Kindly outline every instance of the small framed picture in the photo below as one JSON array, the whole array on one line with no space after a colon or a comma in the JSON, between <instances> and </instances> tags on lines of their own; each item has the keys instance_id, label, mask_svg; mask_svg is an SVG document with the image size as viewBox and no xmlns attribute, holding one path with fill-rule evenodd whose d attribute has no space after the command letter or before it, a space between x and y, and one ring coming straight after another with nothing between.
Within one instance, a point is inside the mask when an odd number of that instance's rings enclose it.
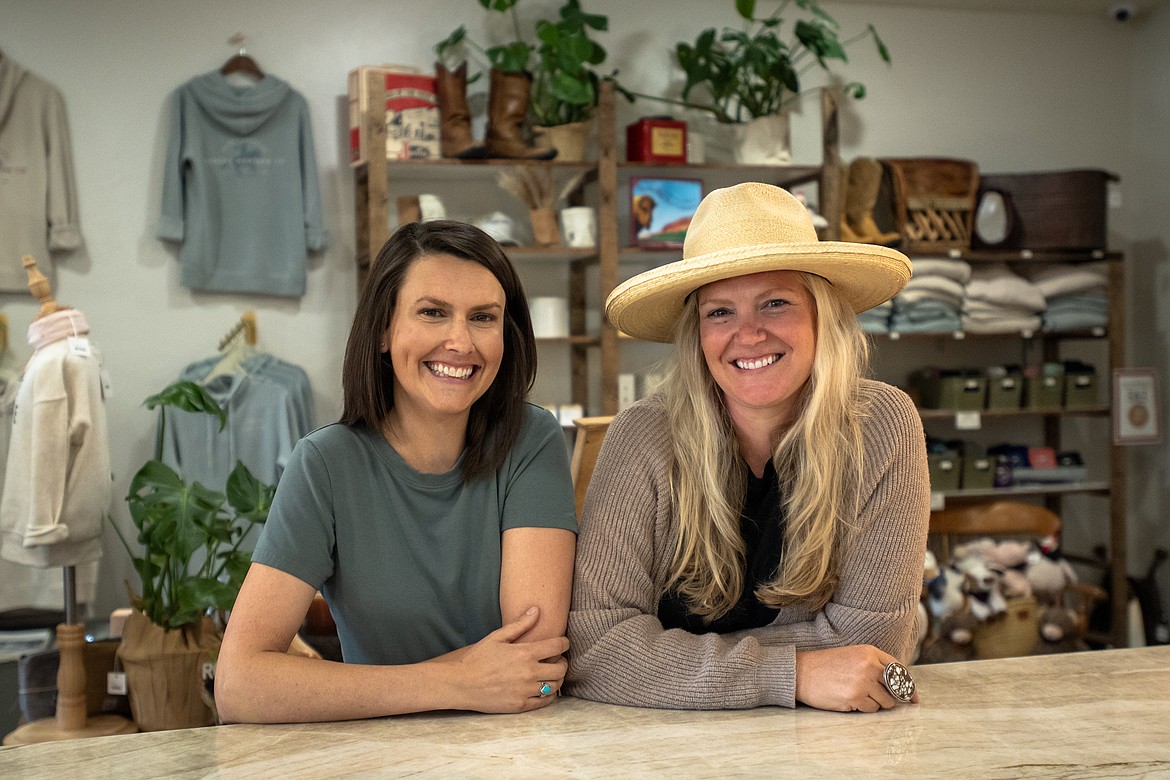
<instances>
[{"instance_id":1,"label":"small framed picture","mask_svg":"<svg viewBox=\"0 0 1170 780\"><path fill-rule=\"evenodd\" d=\"M691 219L702 198L702 180L693 179L631 178L631 246L646 248L681 248Z\"/></svg>"},{"instance_id":2,"label":"small framed picture","mask_svg":"<svg viewBox=\"0 0 1170 780\"><path fill-rule=\"evenodd\" d=\"M1114 444L1123 445L1160 443L1162 438L1159 414L1160 407L1156 372L1148 367L1147 368L1115 369L1113 373L1114 419Z\"/></svg>"}]
</instances>

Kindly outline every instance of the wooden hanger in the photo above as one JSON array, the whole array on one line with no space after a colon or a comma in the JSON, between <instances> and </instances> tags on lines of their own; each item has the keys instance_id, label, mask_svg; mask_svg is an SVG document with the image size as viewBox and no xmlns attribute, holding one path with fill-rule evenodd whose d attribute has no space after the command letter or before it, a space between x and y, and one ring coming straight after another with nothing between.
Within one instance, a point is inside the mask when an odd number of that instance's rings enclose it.
<instances>
[{"instance_id":1,"label":"wooden hanger","mask_svg":"<svg viewBox=\"0 0 1170 780\"><path fill-rule=\"evenodd\" d=\"M7 315L0 313L0 354L6 353L8 349L8 322Z\"/></svg>"},{"instance_id":2,"label":"wooden hanger","mask_svg":"<svg viewBox=\"0 0 1170 780\"><path fill-rule=\"evenodd\" d=\"M242 332L244 339L244 343L249 346L254 346L256 342L257 329L256 322L256 315L252 312L245 312L240 319L224 337L220 341L218 345L219 350L222 351L236 340Z\"/></svg>"},{"instance_id":3,"label":"wooden hanger","mask_svg":"<svg viewBox=\"0 0 1170 780\"><path fill-rule=\"evenodd\" d=\"M258 80L263 79L265 75L253 58L246 54L243 44L246 36L238 32L228 42L239 47L238 53L227 60L220 70L221 75L226 76L235 73L243 73Z\"/></svg>"}]
</instances>

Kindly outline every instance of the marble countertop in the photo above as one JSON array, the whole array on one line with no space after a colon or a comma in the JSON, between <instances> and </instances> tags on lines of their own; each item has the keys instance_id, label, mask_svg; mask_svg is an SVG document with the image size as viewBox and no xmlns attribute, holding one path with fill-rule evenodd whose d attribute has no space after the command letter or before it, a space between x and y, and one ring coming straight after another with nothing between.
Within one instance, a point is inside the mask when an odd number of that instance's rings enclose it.
<instances>
[{"instance_id":1,"label":"marble countertop","mask_svg":"<svg viewBox=\"0 0 1170 780\"><path fill-rule=\"evenodd\" d=\"M807 708L709 712L654 710L612 706L566 697L544 710L518 715L430 714L337 723L265 726L241 725L97 738L0 749L0 777L39 778L260 778L366 776L453 777L655 777L720 778L740 776L801 777L976 777L986 780L1029 777L1170 777L1170 646L924 666L913 669L923 702L873 714L823 712Z\"/></svg>"}]
</instances>

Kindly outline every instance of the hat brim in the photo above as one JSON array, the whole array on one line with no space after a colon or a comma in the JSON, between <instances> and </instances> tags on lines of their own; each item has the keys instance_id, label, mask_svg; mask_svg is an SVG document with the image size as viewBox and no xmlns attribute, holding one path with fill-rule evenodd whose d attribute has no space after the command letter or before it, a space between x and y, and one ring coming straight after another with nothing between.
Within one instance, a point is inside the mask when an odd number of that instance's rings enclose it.
<instances>
[{"instance_id":1,"label":"hat brim","mask_svg":"<svg viewBox=\"0 0 1170 780\"><path fill-rule=\"evenodd\" d=\"M888 300L904 287L911 275L912 267L908 258L898 250L876 245L828 241L804 244L775 244L723 250L667 264L642 273L618 285L607 298L605 309L607 318L619 331L646 341L671 342L675 324L682 313L687 296L702 286L722 279L762 272L780 270L803 271L825 278L857 312L865 311Z\"/></svg>"}]
</instances>

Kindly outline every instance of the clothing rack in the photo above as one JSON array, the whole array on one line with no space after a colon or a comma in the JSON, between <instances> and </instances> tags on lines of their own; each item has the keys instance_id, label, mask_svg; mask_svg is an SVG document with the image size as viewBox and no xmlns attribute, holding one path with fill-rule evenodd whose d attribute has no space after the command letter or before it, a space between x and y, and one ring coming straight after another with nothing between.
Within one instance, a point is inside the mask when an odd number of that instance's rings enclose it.
<instances>
[{"instance_id":1,"label":"clothing rack","mask_svg":"<svg viewBox=\"0 0 1170 780\"><path fill-rule=\"evenodd\" d=\"M219 342L218 348L221 352L242 334L247 345L254 346L257 340L257 332L256 317L254 313L249 311L244 313L239 320Z\"/></svg>"}]
</instances>

